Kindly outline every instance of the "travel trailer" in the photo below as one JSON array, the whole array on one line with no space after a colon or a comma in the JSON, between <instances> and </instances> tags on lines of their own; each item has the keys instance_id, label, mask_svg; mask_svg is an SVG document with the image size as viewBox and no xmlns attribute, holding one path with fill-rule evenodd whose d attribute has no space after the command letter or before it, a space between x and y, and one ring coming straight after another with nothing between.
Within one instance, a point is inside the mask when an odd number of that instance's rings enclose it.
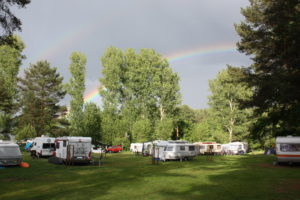
<instances>
[{"instance_id":1,"label":"travel trailer","mask_svg":"<svg viewBox=\"0 0 300 200\"><path fill-rule=\"evenodd\" d=\"M92 141L91 137L68 137L64 137L56 138L55 141L55 151L53 157L50 158L49 161L57 164L61 164L63 163L67 164L84 163L90 163L91 159L91 147L92 149L91 141Z\"/></svg>"},{"instance_id":2,"label":"travel trailer","mask_svg":"<svg viewBox=\"0 0 300 200\"><path fill-rule=\"evenodd\" d=\"M5 142L1 141L0 144L0 166L6 166L19 165L22 161L22 155L19 147L17 144L9 142Z\"/></svg>"},{"instance_id":3,"label":"travel trailer","mask_svg":"<svg viewBox=\"0 0 300 200\"><path fill-rule=\"evenodd\" d=\"M143 143L131 143L130 147L130 151L134 153L142 153L143 151Z\"/></svg>"},{"instance_id":4,"label":"travel trailer","mask_svg":"<svg viewBox=\"0 0 300 200\"><path fill-rule=\"evenodd\" d=\"M222 147L222 151L224 154L231 155L235 155L244 154L248 152L248 144L245 142L231 142L233 143L223 144Z\"/></svg>"},{"instance_id":5,"label":"travel trailer","mask_svg":"<svg viewBox=\"0 0 300 200\"><path fill-rule=\"evenodd\" d=\"M30 152L32 157L38 157L36 158L43 157L48 157L52 156L53 153L55 149L55 145L54 142L55 138L51 137L43 136L39 137L36 137L32 142L32 147L30 148Z\"/></svg>"},{"instance_id":6,"label":"travel trailer","mask_svg":"<svg viewBox=\"0 0 300 200\"><path fill-rule=\"evenodd\" d=\"M221 154L222 150L222 145L218 143L214 142L196 142L198 143L193 143L198 146L200 156L201 155L212 154L217 155Z\"/></svg>"},{"instance_id":7,"label":"travel trailer","mask_svg":"<svg viewBox=\"0 0 300 200\"><path fill-rule=\"evenodd\" d=\"M300 137L298 136L287 136L285 137L277 137L276 140L276 154L278 163L296 163L300 162Z\"/></svg>"},{"instance_id":8,"label":"travel trailer","mask_svg":"<svg viewBox=\"0 0 300 200\"><path fill-rule=\"evenodd\" d=\"M198 154L198 152L196 145L187 143L189 142L183 141L160 141L155 144L154 142L152 153L153 153L155 158L163 161L170 160L182 160L186 159L186 160L190 159L194 157Z\"/></svg>"}]
</instances>

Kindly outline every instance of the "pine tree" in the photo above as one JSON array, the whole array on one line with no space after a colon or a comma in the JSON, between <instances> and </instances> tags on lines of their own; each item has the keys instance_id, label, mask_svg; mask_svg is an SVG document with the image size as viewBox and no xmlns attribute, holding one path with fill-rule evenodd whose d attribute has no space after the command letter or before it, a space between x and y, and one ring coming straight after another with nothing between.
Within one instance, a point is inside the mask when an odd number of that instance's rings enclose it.
<instances>
[{"instance_id":1,"label":"pine tree","mask_svg":"<svg viewBox=\"0 0 300 200\"><path fill-rule=\"evenodd\" d=\"M244 104L255 108L258 115L262 116L256 124L254 134L259 133L259 135L265 134L282 135L292 134L293 135L300 135L300 92L299 88L300 82L300 24L300 4L299 0L278 0L274 1L264 0L250 0L250 6L241 10L246 19L235 27L241 39L238 45L239 50L252 57L253 63L248 69L248 81L254 92L253 98Z\"/></svg>"},{"instance_id":2,"label":"pine tree","mask_svg":"<svg viewBox=\"0 0 300 200\"><path fill-rule=\"evenodd\" d=\"M29 125L33 126L38 137L39 136L45 134L54 135L54 131L57 127L57 123L59 123L60 119L66 111L66 107L60 105L60 100L63 99L66 93L63 89L62 81L63 79L56 70L56 68L50 67L50 64L46 61L40 61L35 64L31 65L28 69L25 70L25 74L24 78L20 78L21 101L22 109L20 117L20 121L19 125L21 126Z\"/></svg>"},{"instance_id":3,"label":"pine tree","mask_svg":"<svg viewBox=\"0 0 300 200\"><path fill-rule=\"evenodd\" d=\"M12 36L11 39L13 45L4 44L0 45L0 117L2 122L0 128L0 133L5 133L3 134L11 133L11 129L13 128L13 117L17 110L17 100L18 96L17 87L17 77L19 72L19 68L22 62L24 56L21 54L24 48L24 43L17 37Z\"/></svg>"}]
</instances>

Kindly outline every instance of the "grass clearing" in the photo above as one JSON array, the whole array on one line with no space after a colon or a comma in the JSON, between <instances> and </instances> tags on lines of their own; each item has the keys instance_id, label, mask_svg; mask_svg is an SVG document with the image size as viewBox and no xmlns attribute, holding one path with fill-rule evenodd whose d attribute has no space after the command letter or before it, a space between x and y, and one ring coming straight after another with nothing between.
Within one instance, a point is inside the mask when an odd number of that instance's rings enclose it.
<instances>
[{"instance_id":1,"label":"grass clearing","mask_svg":"<svg viewBox=\"0 0 300 200\"><path fill-rule=\"evenodd\" d=\"M300 199L300 167L279 167L271 165L275 158L273 156L255 155L231 156L217 156L209 160L204 156L200 156L189 162L181 162L177 161L163 162L158 165L152 165L149 157L136 156L126 152L115 154L108 154L100 167L96 166L72 166L56 165L48 163L47 159L34 160L29 157L28 153L24 152L24 160L30 163L30 168L11 167L0 170L0 200L10 199L103 199L207 199L229 200L240 199L256 199L254 200L267 199L277 200L288 199L293 200Z\"/></svg>"}]
</instances>

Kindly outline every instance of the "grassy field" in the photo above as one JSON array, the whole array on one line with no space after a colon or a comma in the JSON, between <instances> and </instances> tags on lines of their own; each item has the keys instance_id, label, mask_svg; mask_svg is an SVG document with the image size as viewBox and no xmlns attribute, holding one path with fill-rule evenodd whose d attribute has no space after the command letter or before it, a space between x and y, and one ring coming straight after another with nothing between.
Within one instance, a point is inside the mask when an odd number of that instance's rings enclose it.
<instances>
[{"instance_id":1,"label":"grassy field","mask_svg":"<svg viewBox=\"0 0 300 200\"><path fill-rule=\"evenodd\" d=\"M176 161L161 163L158 165L151 165L150 158L146 157L136 156L129 153L108 154L101 166L72 166L56 165L48 163L46 159L32 160L25 151L24 156L24 160L30 163L30 168L13 167L0 169L0 200L27 199L35 200L46 199L136 199L190 199L223 200L247 199L256 200L264 199L273 200L300 200L300 167L277 166L273 166L274 157L270 156L256 155L230 156L217 156L210 160L204 156L198 157L189 162L180 162Z\"/></svg>"}]
</instances>

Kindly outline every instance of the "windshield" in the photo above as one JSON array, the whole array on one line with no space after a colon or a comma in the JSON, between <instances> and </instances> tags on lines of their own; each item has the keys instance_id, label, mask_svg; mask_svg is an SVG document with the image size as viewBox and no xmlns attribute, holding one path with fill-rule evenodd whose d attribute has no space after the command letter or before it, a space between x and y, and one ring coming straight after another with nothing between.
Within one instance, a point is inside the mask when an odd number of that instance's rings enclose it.
<instances>
[{"instance_id":1,"label":"windshield","mask_svg":"<svg viewBox=\"0 0 300 200\"><path fill-rule=\"evenodd\" d=\"M14 156L12 157L16 156L20 156L21 154L19 147L0 147L0 157L9 157Z\"/></svg>"}]
</instances>

